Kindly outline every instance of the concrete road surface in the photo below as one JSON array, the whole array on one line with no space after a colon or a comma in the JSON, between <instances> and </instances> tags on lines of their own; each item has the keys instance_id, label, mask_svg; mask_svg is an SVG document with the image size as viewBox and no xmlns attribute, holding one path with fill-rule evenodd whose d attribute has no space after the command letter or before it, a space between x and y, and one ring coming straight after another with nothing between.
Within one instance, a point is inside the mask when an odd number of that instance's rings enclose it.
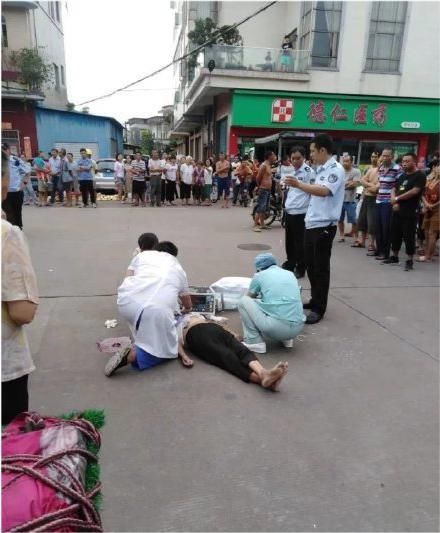
<instances>
[{"instance_id":1,"label":"concrete road surface","mask_svg":"<svg viewBox=\"0 0 440 533\"><path fill-rule=\"evenodd\" d=\"M25 208L24 221L42 297L37 318L28 330L37 369L30 381L31 409L53 415L74 409L103 408L107 416L101 456L104 501L103 516L106 531L437 531L439 526L438 340L438 264L416 264L414 272L405 273L402 266L383 266L365 255L365 251L334 242L330 301L324 322L306 327L291 351L274 344L261 360L269 366L283 359L289 360L289 372L279 393L267 392L200 361L189 371L175 361L141 374L126 368L109 380L102 374L108 356L97 351L96 342L105 338L129 333L123 322L115 329L104 328L105 319L118 318L115 295L141 231L151 231L178 244L180 259L192 284L205 285L227 275L251 276L254 253L236 248L242 243L267 243L279 260L284 260L284 235L279 225L261 235L251 232L248 209L211 207L131 208L103 201L98 209ZM230 325L240 328L237 313L229 311ZM308 281L303 280L304 298L308 297Z\"/></svg>"}]
</instances>

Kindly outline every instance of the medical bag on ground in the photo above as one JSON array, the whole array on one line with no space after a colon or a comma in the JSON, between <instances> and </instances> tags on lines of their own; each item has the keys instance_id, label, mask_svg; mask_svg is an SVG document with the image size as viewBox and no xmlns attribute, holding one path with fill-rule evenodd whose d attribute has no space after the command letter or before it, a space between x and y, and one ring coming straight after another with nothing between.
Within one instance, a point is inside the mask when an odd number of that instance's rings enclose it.
<instances>
[{"instance_id":1,"label":"medical bag on ground","mask_svg":"<svg viewBox=\"0 0 440 533\"><path fill-rule=\"evenodd\" d=\"M214 291L216 300L216 306L217 310L236 310L241 297L247 294L251 282L251 278L241 277L224 277L212 284L209 288Z\"/></svg>"}]
</instances>

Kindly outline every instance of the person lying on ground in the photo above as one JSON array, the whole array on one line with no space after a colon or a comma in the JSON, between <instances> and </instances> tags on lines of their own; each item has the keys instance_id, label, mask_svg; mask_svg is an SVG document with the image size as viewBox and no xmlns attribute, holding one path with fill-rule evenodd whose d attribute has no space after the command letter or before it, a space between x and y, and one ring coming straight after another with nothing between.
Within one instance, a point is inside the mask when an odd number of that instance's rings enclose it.
<instances>
[{"instance_id":1,"label":"person lying on ground","mask_svg":"<svg viewBox=\"0 0 440 533\"><path fill-rule=\"evenodd\" d=\"M238 303L238 308L243 325L244 337L244 344L252 351L258 353L266 353L266 348L265 338L281 341L286 348L292 347L294 338L300 333L304 326L305 319L298 282L294 274L277 266L276 258L270 253L258 254L254 261L257 272L252 279L247 296L243 296Z\"/></svg>"},{"instance_id":2,"label":"person lying on ground","mask_svg":"<svg viewBox=\"0 0 440 533\"><path fill-rule=\"evenodd\" d=\"M288 362L279 362L276 366L269 370L263 367L254 353L239 341L238 335L230 330L222 324L205 319L202 315L191 313L184 320L179 330L179 356L184 366L193 367L193 362L185 351L185 344L194 355L208 363L218 367L234 375L243 381L250 382L260 385L264 388L276 391L288 369Z\"/></svg>"}]
</instances>

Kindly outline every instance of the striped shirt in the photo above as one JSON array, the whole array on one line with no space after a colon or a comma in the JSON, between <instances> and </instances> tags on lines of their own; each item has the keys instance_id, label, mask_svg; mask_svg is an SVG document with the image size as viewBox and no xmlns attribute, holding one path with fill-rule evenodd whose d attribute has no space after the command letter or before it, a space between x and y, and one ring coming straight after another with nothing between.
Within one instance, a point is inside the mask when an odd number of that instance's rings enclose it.
<instances>
[{"instance_id":1,"label":"striped shirt","mask_svg":"<svg viewBox=\"0 0 440 533\"><path fill-rule=\"evenodd\" d=\"M378 175L379 187L376 199L376 203L391 203L391 192L394 188L398 177L401 172L401 168L398 164L394 164L389 168L387 168L382 165L379 169Z\"/></svg>"},{"instance_id":2,"label":"striped shirt","mask_svg":"<svg viewBox=\"0 0 440 533\"><path fill-rule=\"evenodd\" d=\"M145 181L145 176L146 166L144 161L142 160L139 161L136 160L132 161L131 165L133 172L133 180L136 181Z\"/></svg>"}]
</instances>

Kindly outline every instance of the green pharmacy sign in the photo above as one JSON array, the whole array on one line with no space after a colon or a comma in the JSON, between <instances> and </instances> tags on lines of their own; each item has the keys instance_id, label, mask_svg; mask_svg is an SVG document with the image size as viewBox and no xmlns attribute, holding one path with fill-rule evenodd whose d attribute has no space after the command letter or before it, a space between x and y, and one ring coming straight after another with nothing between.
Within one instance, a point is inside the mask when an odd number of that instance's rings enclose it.
<instances>
[{"instance_id":1,"label":"green pharmacy sign","mask_svg":"<svg viewBox=\"0 0 440 533\"><path fill-rule=\"evenodd\" d=\"M439 131L439 99L421 99L339 95L331 94L291 93L277 93L270 91L256 91L236 90L233 95L232 122L233 126L299 129L370 131L435 133Z\"/></svg>"}]
</instances>

